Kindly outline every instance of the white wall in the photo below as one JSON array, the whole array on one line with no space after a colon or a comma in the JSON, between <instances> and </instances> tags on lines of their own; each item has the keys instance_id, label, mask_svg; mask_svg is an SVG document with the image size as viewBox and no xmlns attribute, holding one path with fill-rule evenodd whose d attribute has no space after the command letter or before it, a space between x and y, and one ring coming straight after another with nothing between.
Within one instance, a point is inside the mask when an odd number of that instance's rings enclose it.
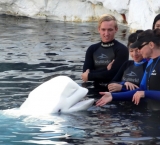
<instances>
[{"instance_id":1,"label":"white wall","mask_svg":"<svg viewBox=\"0 0 160 145\"><path fill-rule=\"evenodd\" d=\"M124 24L124 17L122 17L122 15L126 17L127 25L132 29L130 30L143 29L147 29L152 28L152 23L155 16L159 13L160 13L160 0L0 0L0 13L2 14L6 14L18 16L25 16L34 18L47 19L51 19L65 21L81 21L79 22L88 21L97 21L99 17L103 14L108 13L113 15L118 19L119 23Z\"/></svg>"}]
</instances>

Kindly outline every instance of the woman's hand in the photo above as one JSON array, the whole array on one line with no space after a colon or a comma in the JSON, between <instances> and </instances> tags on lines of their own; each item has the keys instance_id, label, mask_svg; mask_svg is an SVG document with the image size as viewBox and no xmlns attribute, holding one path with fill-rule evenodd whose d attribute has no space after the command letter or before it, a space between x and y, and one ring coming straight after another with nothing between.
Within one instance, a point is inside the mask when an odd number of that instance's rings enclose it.
<instances>
[{"instance_id":1,"label":"woman's hand","mask_svg":"<svg viewBox=\"0 0 160 145\"><path fill-rule=\"evenodd\" d=\"M138 91L133 95L132 102L134 102L134 104L138 105L140 101L141 98L144 98L144 91Z\"/></svg>"},{"instance_id":2,"label":"woman's hand","mask_svg":"<svg viewBox=\"0 0 160 145\"><path fill-rule=\"evenodd\" d=\"M133 90L140 87L138 87L138 86L130 82L125 82L126 89L129 90Z\"/></svg>"},{"instance_id":3,"label":"woman's hand","mask_svg":"<svg viewBox=\"0 0 160 145\"><path fill-rule=\"evenodd\" d=\"M112 100L112 96L110 92L98 92L102 95L103 95L101 99L100 99L96 102L96 106L102 106L106 104L107 103L111 102Z\"/></svg>"},{"instance_id":4,"label":"woman's hand","mask_svg":"<svg viewBox=\"0 0 160 145\"><path fill-rule=\"evenodd\" d=\"M122 87L122 85L117 83L112 83L108 85L108 88L109 92L114 92L121 91Z\"/></svg>"}]
</instances>

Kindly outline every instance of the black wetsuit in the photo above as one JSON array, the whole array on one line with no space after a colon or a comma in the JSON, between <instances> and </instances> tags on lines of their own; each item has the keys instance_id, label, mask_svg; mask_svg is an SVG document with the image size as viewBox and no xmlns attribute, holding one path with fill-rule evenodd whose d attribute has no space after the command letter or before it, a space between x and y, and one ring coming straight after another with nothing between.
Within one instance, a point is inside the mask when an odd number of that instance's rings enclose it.
<instances>
[{"instance_id":1,"label":"black wetsuit","mask_svg":"<svg viewBox=\"0 0 160 145\"><path fill-rule=\"evenodd\" d=\"M99 42L99 43L91 45L86 52L85 61L83 67L83 72L85 72L88 68L90 71L90 73L88 75L88 80L90 81L94 81L98 83L105 82L103 83L107 83L111 81L116 74L123 63L128 60L129 54L127 47L125 46L121 43L114 39L113 41L106 43ZM107 68L108 64L114 59L114 62L111 68L111 70L107 70Z\"/></svg>"},{"instance_id":2,"label":"black wetsuit","mask_svg":"<svg viewBox=\"0 0 160 145\"><path fill-rule=\"evenodd\" d=\"M150 59L146 68L146 70L144 74L143 78L141 82L140 89L138 89L131 91L119 93L112 93L113 100L122 100L120 101L128 100L132 100L133 95L137 92L135 91L142 91L140 90L144 91L145 95L145 98L147 98L155 100L160 100L160 57L158 57L154 59Z\"/></svg>"},{"instance_id":3,"label":"black wetsuit","mask_svg":"<svg viewBox=\"0 0 160 145\"><path fill-rule=\"evenodd\" d=\"M116 75L112 80L110 83L114 83L114 82L118 83L122 85L122 90L120 91L127 91L125 84L124 86L125 82L130 82L138 86L140 86L141 81L144 74L145 70L146 67L148 62L146 61L148 60L143 59L145 60L140 61L142 62L137 63L132 60L129 60L124 63Z\"/></svg>"}]
</instances>

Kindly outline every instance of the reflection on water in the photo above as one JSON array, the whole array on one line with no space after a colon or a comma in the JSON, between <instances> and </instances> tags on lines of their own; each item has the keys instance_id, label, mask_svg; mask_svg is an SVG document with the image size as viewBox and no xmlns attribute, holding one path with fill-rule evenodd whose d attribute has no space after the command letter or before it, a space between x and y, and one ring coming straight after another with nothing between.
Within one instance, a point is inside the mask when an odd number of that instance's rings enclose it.
<instances>
[{"instance_id":1,"label":"reflection on water","mask_svg":"<svg viewBox=\"0 0 160 145\"><path fill-rule=\"evenodd\" d=\"M0 109L3 110L15 108L18 108L27 97L29 92L37 86L53 77L60 75L66 75L70 77L80 85L83 85L80 77L86 49L93 43L99 42L99 36L97 32L96 23L68 23L40 20L35 20L27 18L4 16L0 16L0 50L1 54L0 61ZM73 114L54 114L50 116L42 116L38 118L30 116L20 116L13 111L8 114L6 111L0 111L0 144L10 145L11 144L63 144L120 144L118 145L142 144L146 145L159 144L160 140L159 111L154 112L147 109L146 104L141 104L141 106L135 106L131 103L121 102L114 102L101 108L93 106L88 111L72 113ZM121 26L116 38L126 45L127 34L126 36L127 28ZM85 84L90 91L87 97L100 97L93 87L91 83Z\"/></svg>"}]
</instances>

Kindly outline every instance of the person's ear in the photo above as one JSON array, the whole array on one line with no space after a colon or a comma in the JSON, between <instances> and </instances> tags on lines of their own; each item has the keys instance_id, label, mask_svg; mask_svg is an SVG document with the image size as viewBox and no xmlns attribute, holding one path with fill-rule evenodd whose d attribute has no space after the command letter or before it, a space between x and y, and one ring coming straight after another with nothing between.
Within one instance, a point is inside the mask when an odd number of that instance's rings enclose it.
<instances>
[{"instance_id":1,"label":"person's ear","mask_svg":"<svg viewBox=\"0 0 160 145\"><path fill-rule=\"evenodd\" d=\"M151 49L152 49L156 46L155 45L152 41L150 42L148 43L150 44L148 44Z\"/></svg>"},{"instance_id":2,"label":"person's ear","mask_svg":"<svg viewBox=\"0 0 160 145\"><path fill-rule=\"evenodd\" d=\"M118 31L118 27L115 27L116 33Z\"/></svg>"}]
</instances>

